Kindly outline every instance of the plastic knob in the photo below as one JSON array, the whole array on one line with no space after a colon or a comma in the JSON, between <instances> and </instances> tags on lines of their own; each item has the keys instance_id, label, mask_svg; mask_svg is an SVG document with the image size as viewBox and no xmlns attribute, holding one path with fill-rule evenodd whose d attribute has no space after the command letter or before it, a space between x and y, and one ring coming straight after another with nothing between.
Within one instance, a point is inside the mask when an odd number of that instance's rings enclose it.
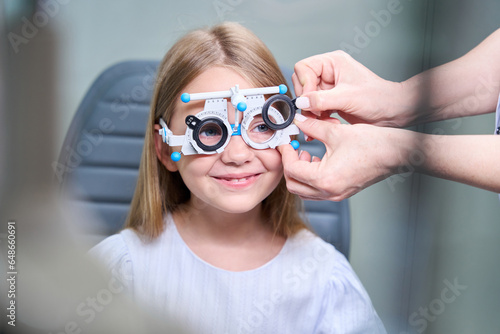
<instances>
[{"instance_id":1,"label":"plastic knob","mask_svg":"<svg viewBox=\"0 0 500 334\"><path fill-rule=\"evenodd\" d=\"M180 160L181 158L181 154L178 152L173 152L171 155L171 157L172 161L176 162Z\"/></svg>"}]
</instances>

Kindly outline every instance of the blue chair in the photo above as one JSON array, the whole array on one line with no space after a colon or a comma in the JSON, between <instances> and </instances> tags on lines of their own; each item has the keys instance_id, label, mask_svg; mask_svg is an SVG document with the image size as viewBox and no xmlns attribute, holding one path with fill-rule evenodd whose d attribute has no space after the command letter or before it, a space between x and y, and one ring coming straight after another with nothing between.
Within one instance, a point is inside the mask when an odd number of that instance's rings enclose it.
<instances>
[{"instance_id":1,"label":"blue chair","mask_svg":"<svg viewBox=\"0 0 500 334\"><path fill-rule=\"evenodd\" d=\"M158 61L126 61L110 67L99 76L88 91L77 111L71 124L64 142L58 162L54 166L56 178L60 183L62 194L72 208L95 213L97 219L85 223L82 230L99 240L120 230L123 226L135 188L144 140L145 126L148 118L150 101L156 76ZM350 236L350 220L348 200L339 202L321 201L305 201L306 217L316 233L348 257ZM309 151L313 155L321 157L325 151L324 145L316 141L306 143L300 135L301 149ZM284 69L284 73L291 77L291 71Z\"/></svg>"}]
</instances>

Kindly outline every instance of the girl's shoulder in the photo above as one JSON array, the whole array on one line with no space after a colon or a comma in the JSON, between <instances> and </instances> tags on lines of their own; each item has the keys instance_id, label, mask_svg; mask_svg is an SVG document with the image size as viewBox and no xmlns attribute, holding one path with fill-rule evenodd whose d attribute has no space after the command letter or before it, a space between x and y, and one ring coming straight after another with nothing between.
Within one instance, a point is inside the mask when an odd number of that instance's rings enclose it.
<instances>
[{"instance_id":1,"label":"girl's shoulder","mask_svg":"<svg viewBox=\"0 0 500 334\"><path fill-rule=\"evenodd\" d=\"M127 228L116 234L112 235L106 238L93 247L89 252L89 256L96 258L109 267L115 266L117 263L126 261L131 262L134 260L136 254L142 250L152 246L156 242L148 242L143 236L133 229Z\"/></svg>"},{"instance_id":2,"label":"girl's shoulder","mask_svg":"<svg viewBox=\"0 0 500 334\"><path fill-rule=\"evenodd\" d=\"M90 257L100 262L111 275L121 281L128 288L132 291L133 273L133 264L130 247L134 242L141 242L139 237L133 230L126 229L117 234L109 236L90 249L88 253Z\"/></svg>"},{"instance_id":3,"label":"girl's shoulder","mask_svg":"<svg viewBox=\"0 0 500 334\"><path fill-rule=\"evenodd\" d=\"M135 231L128 229L123 229L120 233L112 235L107 237L89 250L89 255L100 259L106 262L114 262L125 256L129 253L129 244L137 242L135 241L140 241L140 238Z\"/></svg>"},{"instance_id":4,"label":"girl's shoulder","mask_svg":"<svg viewBox=\"0 0 500 334\"><path fill-rule=\"evenodd\" d=\"M303 273L304 278L308 276L314 280L317 289L321 290L324 295L332 294L338 297L340 291L358 291L358 294L368 301L370 300L363 286L346 257L333 246L308 230L304 230L299 232L289 240L289 243L284 251L286 260L288 267L292 268L299 273Z\"/></svg>"},{"instance_id":5,"label":"girl's shoulder","mask_svg":"<svg viewBox=\"0 0 500 334\"><path fill-rule=\"evenodd\" d=\"M313 287L311 295L319 296L320 304L323 305L322 316L317 323L318 332L331 332L331 327L341 323L342 328L338 328L338 332L381 333L386 333L385 329L372 304L369 296L346 257L333 246L311 232L304 229L291 238L287 252L293 260L291 269L284 276L290 284L296 284L298 291L308 279Z\"/></svg>"},{"instance_id":6,"label":"girl's shoulder","mask_svg":"<svg viewBox=\"0 0 500 334\"><path fill-rule=\"evenodd\" d=\"M287 241L284 251L288 256L299 259L300 261L319 262L323 263L323 265L328 265L333 266L341 262L347 262L343 254L338 251L333 245L325 241L307 229L303 229L291 237Z\"/></svg>"},{"instance_id":7,"label":"girl's shoulder","mask_svg":"<svg viewBox=\"0 0 500 334\"><path fill-rule=\"evenodd\" d=\"M133 229L127 228L116 234L107 237L96 245L88 252L90 256L96 259L109 269L126 266L135 269L136 272L141 270L146 265L152 261L157 260L160 256L160 252L164 250L165 244L169 245L169 242L172 237L172 231L166 226L162 234L156 238L151 240Z\"/></svg>"}]
</instances>

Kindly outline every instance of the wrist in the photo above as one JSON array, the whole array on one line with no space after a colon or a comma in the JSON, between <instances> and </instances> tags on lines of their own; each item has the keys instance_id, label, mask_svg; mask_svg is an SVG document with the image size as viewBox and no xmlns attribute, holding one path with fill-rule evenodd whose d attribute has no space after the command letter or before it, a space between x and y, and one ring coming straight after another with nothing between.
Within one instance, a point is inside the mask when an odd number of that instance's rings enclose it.
<instances>
[{"instance_id":1,"label":"wrist","mask_svg":"<svg viewBox=\"0 0 500 334\"><path fill-rule=\"evenodd\" d=\"M398 128L403 128L409 126L414 121L415 113L415 102L417 99L415 96L415 90L410 89L412 83L404 82L394 82L386 80L382 83L378 83L378 89L381 93L383 97L375 97L376 100L383 101L384 104L379 106L378 112L381 116L379 120L373 123L374 125Z\"/></svg>"},{"instance_id":2,"label":"wrist","mask_svg":"<svg viewBox=\"0 0 500 334\"><path fill-rule=\"evenodd\" d=\"M398 174L406 172L408 169L413 170L419 166L424 158L423 155L424 153L420 144L422 140L420 133L408 130L400 129L386 129L391 132L387 137L387 154L386 167L389 171L390 174Z\"/></svg>"},{"instance_id":3,"label":"wrist","mask_svg":"<svg viewBox=\"0 0 500 334\"><path fill-rule=\"evenodd\" d=\"M399 127L406 127L414 125L418 123L418 119L421 108L422 99L420 95L422 91L420 87L420 82L414 78L407 79L409 80L398 83L398 87L395 88L395 108L397 108L396 115Z\"/></svg>"}]
</instances>

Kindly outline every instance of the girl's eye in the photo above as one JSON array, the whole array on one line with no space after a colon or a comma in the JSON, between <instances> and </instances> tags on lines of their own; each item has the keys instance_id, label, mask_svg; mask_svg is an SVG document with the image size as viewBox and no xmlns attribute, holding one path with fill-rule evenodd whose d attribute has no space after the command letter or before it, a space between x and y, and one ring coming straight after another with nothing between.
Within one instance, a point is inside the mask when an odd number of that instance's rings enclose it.
<instances>
[{"instance_id":1,"label":"girl's eye","mask_svg":"<svg viewBox=\"0 0 500 334\"><path fill-rule=\"evenodd\" d=\"M199 138L202 144L206 145L207 146L212 146L218 144L222 137L223 132L221 128L215 124L211 123L206 123L208 124L203 125L201 129L199 131Z\"/></svg>"},{"instance_id":2,"label":"girl's eye","mask_svg":"<svg viewBox=\"0 0 500 334\"><path fill-rule=\"evenodd\" d=\"M259 124L254 127L252 131L259 132L265 132L270 130L266 124L262 123L263 124Z\"/></svg>"},{"instance_id":3,"label":"girl's eye","mask_svg":"<svg viewBox=\"0 0 500 334\"><path fill-rule=\"evenodd\" d=\"M201 131L200 130L200 135L203 136L207 137L211 137L220 135L220 131L216 128L206 128Z\"/></svg>"},{"instance_id":4,"label":"girl's eye","mask_svg":"<svg viewBox=\"0 0 500 334\"><path fill-rule=\"evenodd\" d=\"M275 131L271 129L263 122L262 118L256 118L252 123L249 128L248 135L250 140L256 143L263 143L270 139L274 135Z\"/></svg>"}]
</instances>

